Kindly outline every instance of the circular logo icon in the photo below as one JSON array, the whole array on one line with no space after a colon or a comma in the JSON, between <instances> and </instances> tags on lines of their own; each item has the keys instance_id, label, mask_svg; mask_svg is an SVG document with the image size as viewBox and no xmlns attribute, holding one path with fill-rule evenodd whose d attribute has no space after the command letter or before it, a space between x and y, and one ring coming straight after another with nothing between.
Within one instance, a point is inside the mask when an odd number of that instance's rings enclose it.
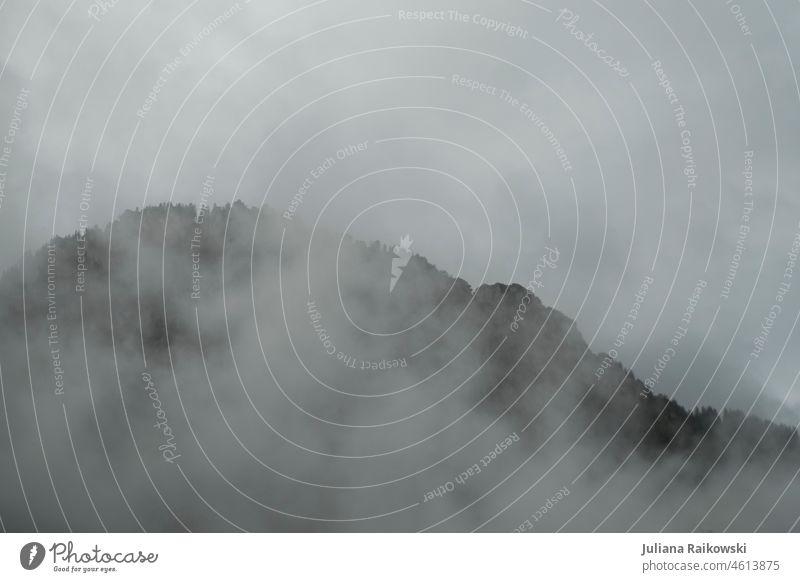
<instances>
[{"instance_id":1,"label":"circular logo icon","mask_svg":"<svg viewBox=\"0 0 800 582\"><path fill-rule=\"evenodd\" d=\"M23 546L20 552L20 562L23 568L27 570L33 570L40 566L44 559L46 552L44 546L37 542L30 542Z\"/></svg>"}]
</instances>

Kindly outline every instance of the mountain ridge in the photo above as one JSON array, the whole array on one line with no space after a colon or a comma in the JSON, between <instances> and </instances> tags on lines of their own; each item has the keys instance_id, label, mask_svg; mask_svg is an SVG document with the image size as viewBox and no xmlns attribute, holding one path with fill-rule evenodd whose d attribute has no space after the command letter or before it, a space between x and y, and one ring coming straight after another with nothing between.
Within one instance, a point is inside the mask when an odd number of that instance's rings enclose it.
<instances>
[{"instance_id":1,"label":"mountain ridge","mask_svg":"<svg viewBox=\"0 0 800 582\"><path fill-rule=\"evenodd\" d=\"M593 353L570 317L548 306L522 285L497 283L473 287L414 254L389 295L392 249L378 242L366 243L323 231L306 247L308 232L297 222L288 228L275 211L250 208L239 202L205 209L202 225L195 205L165 204L127 211L106 227L57 238L27 257L24 292L19 264L0 277L3 371L20 379L29 367L33 399L72 399L75 387L89 381L82 369L99 369L111 390L107 394L95 380L95 393L116 402L116 384L128 424L131 379L145 370L171 387L178 370L188 370L195 383L204 381L195 359L201 353L206 376L224 373L232 387L276 384L293 405L317 401L314 392L287 395L284 388L305 385L309 376L289 368L288 359L299 358L318 383L329 375L338 381L334 390L355 395L360 404L354 408L340 401L324 402L311 418L329 416L334 427L377 415L374 426L398 427L403 414L417 414L418 400L431 398L436 406L458 391L465 411L481 411L523 434L526 449L557 460L560 443L607 443L585 468L586 478L603 480L635 457L648 468L644 477L674 463L675 482L694 487L743 467L800 466L800 447L795 429L733 411L718 412L709 406L688 410L671 398L650 392L632 372L614 359L599 379L595 374L608 355ZM66 395L53 389L53 344L65 355L60 361ZM399 395L401 412L374 404L382 393ZM442 424L462 412L460 399L442 414ZM381 370L380 362L406 362L404 369ZM172 410L185 407L177 383ZM527 308L515 331L511 326L522 303ZM420 396L408 387L431 385L430 393ZM20 350L20 337L28 337L34 349ZM242 369L263 358L267 368ZM353 322L368 333L350 333ZM94 345L92 357L84 347L88 339ZM315 262L306 269L305 262L312 252ZM226 389L213 399L231 397ZM318 315L308 315L311 301ZM182 434L195 434L189 425Z\"/></svg>"}]
</instances>

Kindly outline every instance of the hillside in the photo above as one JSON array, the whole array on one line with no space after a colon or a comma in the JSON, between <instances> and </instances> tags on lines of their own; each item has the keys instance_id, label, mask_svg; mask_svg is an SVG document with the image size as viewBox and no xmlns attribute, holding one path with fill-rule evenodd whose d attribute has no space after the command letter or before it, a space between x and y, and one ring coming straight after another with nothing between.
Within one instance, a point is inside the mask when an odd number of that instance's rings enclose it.
<instances>
[{"instance_id":1,"label":"hillside","mask_svg":"<svg viewBox=\"0 0 800 582\"><path fill-rule=\"evenodd\" d=\"M0 418L0 472L4 477L0 513L7 530L336 530L514 530L527 520L535 531L647 530L786 530L797 516L780 508L797 506L796 470L800 465L800 447L795 430L735 411L693 410L649 390L624 366L590 350L571 318L546 306L523 286L497 283L473 288L414 254L389 294L393 251L383 243L368 243L286 222L279 213L236 204L199 211L194 206L164 205L128 212L106 227L55 239L0 278L0 359L4 413ZM565 487L570 491L551 511L538 511ZM522 304L525 316L511 327Z\"/></svg>"}]
</instances>

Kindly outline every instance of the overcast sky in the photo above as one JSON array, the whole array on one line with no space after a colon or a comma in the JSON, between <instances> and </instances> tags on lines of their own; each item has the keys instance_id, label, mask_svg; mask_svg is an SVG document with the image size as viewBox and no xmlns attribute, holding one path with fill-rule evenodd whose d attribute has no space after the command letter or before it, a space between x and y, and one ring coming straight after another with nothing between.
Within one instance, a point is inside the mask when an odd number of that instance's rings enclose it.
<instances>
[{"instance_id":1,"label":"overcast sky","mask_svg":"<svg viewBox=\"0 0 800 582\"><path fill-rule=\"evenodd\" d=\"M785 277L793 240L800 231L798 176L800 92L793 64L800 62L798 3L654 1L630 2L422 1L125 2L103 9L86 0L58 3L7 0L0 4L0 133L5 142L0 167L0 268L6 268L53 235L77 231L83 213L90 224L104 225L126 209L166 201L198 203L206 177L214 176L216 204L238 199L284 213L305 181L309 180L292 219L394 244L406 233L414 240L413 250L470 284L530 281L547 246L559 250L559 261L541 274L541 299L572 317L595 352L611 350L644 278L653 277L639 316L618 351L620 360L645 380L665 353L672 359L657 376L656 392L675 393L680 402L749 407L770 418L785 399L778 419L797 423L800 398L792 383L798 371L796 318L800 312L800 273ZM698 280L706 283L690 322L683 317ZM752 354L757 337L765 339L757 357ZM752 167L752 197L744 172ZM679 326L689 332L671 344ZM90 178L91 196L81 198Z\"/></svg>"}]
</instances>

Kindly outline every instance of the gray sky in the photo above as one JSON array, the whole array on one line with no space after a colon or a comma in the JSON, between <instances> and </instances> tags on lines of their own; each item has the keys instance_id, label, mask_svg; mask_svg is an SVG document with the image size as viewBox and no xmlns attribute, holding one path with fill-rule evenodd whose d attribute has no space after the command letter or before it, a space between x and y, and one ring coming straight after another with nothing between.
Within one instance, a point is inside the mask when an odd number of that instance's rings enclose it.
<instances>
[{"instance_id":1,"label":"gray sky","mask_svg":"<svg viewBox=\"0 0 800 582\"><path fill-rule=\"evenodd\" d=\"M8 157L0 216L0 269L15 263L24 250L38 248L51 235L75 232L83 213L91 224L103 225L125 209L165 201L198 202L205 177L215 177L217 204L237 198L251 205L268 204L283 213L306 178L312 180L294 219L394 244L409 232L416 251L472 284L530 280L547 245L561 252L557 266L542 273L541 299L574 318L595 351L609 351L646 276L655 279L619 354L621 361L646 380L660 357L675 347L654 388L690 405L695 402L748 408L765 385L754 411L770 417L786 398L778 419L797 423L800 397L791 384L798 371L795 323L800 307L800 278L783 278L794 237L800 230L798 171L800 92L792 63L800 62L797 37L800 14L796 3L726 2L473 2L200 2L122 2L102 13L88 1L53 3L7 0L0 10L0 129ZM750 356L783 281L790 284L758 358ZM698 280L708 282L684 337L671 344ZM736 252L746 200L754 202L728 298L721 297ZM745 197L745 152L752 152L752 197ZM91 200L80 209L87 177L93 180ZM311 173L329 157L336 161L315 179ZM675 108L683 107L685 126L679 128ZM415 11L428 11L424 22L408 16Z\"/></svg>"}]
</instances>

